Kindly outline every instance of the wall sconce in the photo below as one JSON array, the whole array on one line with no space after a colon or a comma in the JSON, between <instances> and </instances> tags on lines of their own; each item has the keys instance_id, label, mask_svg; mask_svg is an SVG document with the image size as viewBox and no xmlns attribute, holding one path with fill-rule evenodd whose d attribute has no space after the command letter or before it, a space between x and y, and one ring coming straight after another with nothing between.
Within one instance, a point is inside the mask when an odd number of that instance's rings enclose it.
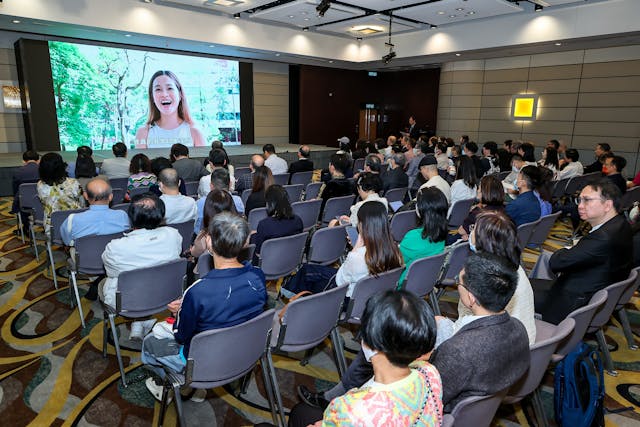
<instances>
[{"instance_id":1,"label":"wall sconce","mask_svg":"<svg viewBox=\"0 0 640 427\"><path fill-rule=\"evenodd\" d=\"M538 95L526 94L521 94L512 96L511 111L511 120L519 120L532 121L536 119L538 100Z\"/></svg>"}]
</instances>

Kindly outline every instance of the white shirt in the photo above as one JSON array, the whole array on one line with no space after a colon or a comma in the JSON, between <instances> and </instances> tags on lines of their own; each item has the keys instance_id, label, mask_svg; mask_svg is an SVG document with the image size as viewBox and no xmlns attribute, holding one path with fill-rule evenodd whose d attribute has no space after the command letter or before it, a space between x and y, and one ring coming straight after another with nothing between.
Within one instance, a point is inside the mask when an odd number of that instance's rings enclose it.
<instances>
[{"instance_id":1,"label":"white shirt","mask_svg":"<svg viewBox=\"0 0 640 427\"><path fill-rule=\"evenodd\" d=\"M109 178L127 178L131 175L129 171L130 161L124 157L116 157L103 160L100 173L105 175Z\"/></svg>"},{"instance_id":2,"label":"white shirt","mask_svg":"<svg viewBox=\"0 0 640 427\"><path fill-rule=\"evenodd\" d=\"M346 297L351 297L354 287L358 280L369 275L368 267L365 260L366 247L362 246L349 252L345 261L340 267L336 275L336 282L337 286L348 286Z\"/></svg>"},{"instance_id":3,"label":"white shirt","mask_svg":"<svg viewBox=\"0 0 640 427\"><path fill-rule=\"evenodd\" d=\"M437 175L430 179L419 188L421 189L431 187L435 187L442 191L445 196L447 200L448 204L451 204L451 188L449 184L443 178Z\"/></svg>"},{"instance_id":4,"label":"white shirt","mask_svg":"<svg viewBox=\"0 0 640 427\"><path fill-rule=\"evenodd\" d=\"M286 160L279 157L275 154L271 154L268 159L265 160L264 165L271 169L272 174L284 174L288 173L288 166Z\"/></svg>"},{"instance_id":5,"label":"white shirt","mask_svg":"<svg viewBox=\"0 0 640 427\"><path fill-rule=\"evenodd\" d=\"M165 203L165 220L166 224L177 224L189 221L195 221L198 213L195 200L191 197L185 196L181 194L175 195L171 195L163 194L160 198Z\"/></svg>"},{"instance_id":6,"label":"white shirt","mask_svg":"<svg viewBox=\"0 0 640 427\"><path fill-rule=\"evenodd\" d=\"M563 179L582 175L584 171L583 165L579 162L572 162L567 164L563 170L557 171L556 176L556 180L560 180Z\"/></svg>"},{"instance_id":7,"label":"white shirt","mask_svg":"<svg viewBox=\"0 0 640 427\"><path fill-rule=\"evenodd\" d=\"M353 227L357 227L358 221L357 216L359 208L366 202L371 202L375 201L384 204L388 212L388 202L386 198L380 197L377 193L373 193L368 196L366 200L362 200L350 207L350 222Z\"/></svg>"},{"instance_id":8,"label":"white shirt","mask_svg":"<svg viewBox=\"0 0 640 427\"><path fill-rule=\"evenodd\" d=\"M459 180L455 180L451 186L451 201L450 206L448 210L448 215L450 215L454 203L461 200L471 199L476 197L477 193L476 187L471 188L466 185L462 179L457 179Z\"/></svg>"},{"instance_id":9,"label":"white shirt","mask_svg":"<svg viewBox=\"0 0 640 427\"><path fill-rule=\"evenodd\" d=\"M198 198L206 197L211 190L210 186L211 184L211 175L209 174L200 178L198 188ZM233 174L233 169L231 165L228 165L229 169L228 170L230 176L230 180L229 191L233 192L235 188L235 178Z\"/></svg>"}]
</instances>

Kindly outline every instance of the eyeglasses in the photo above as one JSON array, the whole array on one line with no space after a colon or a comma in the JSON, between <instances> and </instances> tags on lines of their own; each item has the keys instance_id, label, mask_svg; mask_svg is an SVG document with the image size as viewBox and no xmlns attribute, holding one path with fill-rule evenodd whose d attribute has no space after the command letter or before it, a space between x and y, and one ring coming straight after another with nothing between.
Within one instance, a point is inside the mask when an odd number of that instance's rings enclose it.
<instances>
[{"instance_id":1,"label":"eyeglasses","mask_svg":"<svg viewBox=\"0 0 640 427\"><path fill-rule=\"evenodd\" d=\"M575 199L575 203L578 205L582 203L586 204L592 201L598 200L602 202L605 201L601 198L597 198L599 197L594 198L582 197L578 197Z\"/></svg>"},{"instance_id":2,"label":"eyeglasses","mask_svg":"<svg viewBox=\"0 0 640 427\"><path fill-rule=\"evenodd\" d=\"M460 278L459 274L455 276L454 280L457 287L462 287L466 289L465 285L460 281Z\"/></svg>"}]
</instances>

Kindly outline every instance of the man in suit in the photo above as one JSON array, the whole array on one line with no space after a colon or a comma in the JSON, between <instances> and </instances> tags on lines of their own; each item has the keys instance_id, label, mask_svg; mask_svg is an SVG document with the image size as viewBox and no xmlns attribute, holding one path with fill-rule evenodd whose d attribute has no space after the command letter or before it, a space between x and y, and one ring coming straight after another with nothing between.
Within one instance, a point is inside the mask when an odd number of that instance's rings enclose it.
<instances>
[{"instance_id":1,"label":"man in suit","mask_svg":"<svg viewBox=\"0 0 640 427\"><path fill-rule=\"evenodd\" d=\"M408 132L407 132L412 139L416 140L419 138L420 134L418 127L415 120L414 116L410 116L409 119L409 125Z\"/></svg>"},{"instance_id":2,"label":"man in suit","mask_svg":"<svg viewBox=\"0 0 640 427\"><path fill-rule=\"evenodd\" d=\"M613 283L626 279L632 267L633 257L632 230L624 215L619 213L621 193L619 189L606 178L588 185L582 190L578 199L578 211L580 218L591 225L591 231L571 248L564 248L557 251L550 257L549 268L559 277L554 281L535 280L534 288L536 311L542 314L543 320L556 324L562 321L570 312L587 304L594 293Z\"/></svg>"},{"instance_id":3,"label":"man in suit","mask_svg":"<svg viewBox=\"0 0 640 427\"><path fill-rule=\"evenodd\" d=\"M14 198L11 213L18 213L19 211L18 194L19 186L24 183L36 183L39 179L39 163L40 155L34 150L29 150L23 153L23 166L16 169L13 175L12 185ZM25 233L28 228L28 215L20 213Z\"/></svg>"},{"instance_id":4,"label":"man in suit","mask_svg":"<svg viewBox=\"0 0 640 427\"><path fill-rule=\"evenodd\" d=\"M408 187L408 175L404 172L405 156L401 153L394 153L390 158L388 171L382 176L383 184L383 189L385 193L392 188L401 188Z\"/></svg>"},{"instance_id":5,"label":"man in suit","mask_svg":"<svg viewBox=\"0 0 640 427\"><path fill-rule=\"evenodd\" d=\"M310 154L310 148L306 145L300 146L297 154L299 160L292 163L289 167L289 173L292 175L298 172L305 172L314 170L313 163L309 158Z\"/></svg>"}]
</instances>

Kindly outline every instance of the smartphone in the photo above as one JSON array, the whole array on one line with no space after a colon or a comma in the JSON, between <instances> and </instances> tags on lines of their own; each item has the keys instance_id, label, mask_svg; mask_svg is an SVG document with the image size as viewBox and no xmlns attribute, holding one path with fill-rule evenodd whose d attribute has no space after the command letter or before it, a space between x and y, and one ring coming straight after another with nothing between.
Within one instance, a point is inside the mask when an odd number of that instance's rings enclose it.
<instances>
[{"instance_id":1,"label":"smartphone","mask_svg":"<svg viewBox=\"0 0 640 427\"><path fill-rule=\"evenodd\" d=\"M355 246L357 241L358 241L358 232L356 227L350 226L346 226L345 229L346 233L350 240L352 246Z\"/></svg>"}]
</instances>

